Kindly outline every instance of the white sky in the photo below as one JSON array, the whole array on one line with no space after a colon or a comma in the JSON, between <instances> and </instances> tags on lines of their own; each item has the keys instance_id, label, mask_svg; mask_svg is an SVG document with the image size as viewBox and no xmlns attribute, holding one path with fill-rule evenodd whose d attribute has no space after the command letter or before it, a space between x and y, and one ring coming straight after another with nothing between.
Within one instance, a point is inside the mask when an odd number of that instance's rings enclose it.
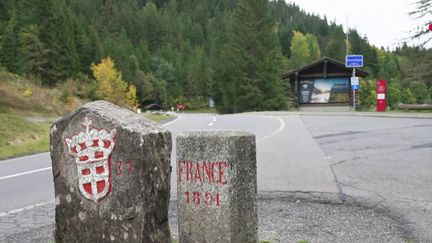
<instances>
[{"instance_id":1,"label":"white sky","mask_svg":"<svg viewBox=\"0 0 432 243\"><path fill-rule=\"evenodd\" d=\"M328 21L336 21L337 24L342 24L346 30L346 17L348 14L348 24L349 28L355 28L361 36L367 35L370 43L378 47L384 46L386 48L394 49L402 41L409 36L409 32L420 22L407 15L415 7L411 4L417 0L285 0L289 3L294 3L307 12L320 15L321 17L326 16Z\"/></svg>"}]
</instances>

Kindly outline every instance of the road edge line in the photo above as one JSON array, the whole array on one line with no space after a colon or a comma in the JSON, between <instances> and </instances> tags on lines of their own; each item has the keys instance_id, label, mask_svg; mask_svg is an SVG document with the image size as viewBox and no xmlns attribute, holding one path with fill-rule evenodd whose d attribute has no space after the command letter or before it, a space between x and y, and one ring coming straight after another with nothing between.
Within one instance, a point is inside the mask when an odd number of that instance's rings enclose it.
<instances>
[{"instance_id":1,"label":"road edge line","mask_svg":"<svg viewBox=\"0 0 432 243\"><path fill-rule=\"evenodd\" d=\"M173 120L169 122L162 124L162 126L166 126L170 125L179 120L183 117L181 116L175 116L177 117Z\"/></svg>"},{"instance_id":2,"label":"road edge line","mask_svg":"<svg viewBox=\"0 0 432 243\"><path fill-rule=\"evenodd\" d=\"M47 167L39 169L23 172L14 174L2 177L0 177L0 181L3 180L12 178L25 175L31 174L43 171L52 169L52 167Z\"/></svg>"},{"instance_id":3,"label":"road edge line","mask_svg":"<svg viewBox=\"0 0 432 243\"><path fill-rule=\"evenodd\" d=\"M280 125L280 127L272 133L269 135L263 137L259 139L257 139L257 143L259 143L267 139L276 135L285 129L285 122L282 118L274 116L265 115L262 117L266 117L274 119L279 121Z\"/></svg>"}]
</instances>

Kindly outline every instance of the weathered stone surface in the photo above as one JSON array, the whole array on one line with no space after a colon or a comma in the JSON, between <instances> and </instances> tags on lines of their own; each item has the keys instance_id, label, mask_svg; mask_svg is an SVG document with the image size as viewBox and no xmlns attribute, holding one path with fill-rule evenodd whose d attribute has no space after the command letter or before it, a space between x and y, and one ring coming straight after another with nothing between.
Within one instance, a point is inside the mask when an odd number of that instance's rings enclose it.
<instances>
[{"instance_id":1,"label":"weathered stone surface","mask_svg":"<svg viewBox=\"0 0 432 243\"><path fill-rule=\"evenodd\" d=\"M229 130L196 131L184 132L177 137L177 175L179 227L179 239L181 243L205 243L218 242L246 243L258 241L257 228L258 228L256 195L257 191L256 172L256 155L255 136L248 132Z\"/></svg>"},{"instance_id":2,"label":"weathered stone surface","mask_svg":"<svg viewBox=\"0 0 432 243\"><path fill-rule=\"evenodd\" d=\"M139 115L104 101L95 101L87 104L64 117L52 125L50 133L51 154L55 188L56 204L56 225L55 238L57 242L170 242L170 235L168 223L168 211L170 184L170 169L171 133L157 124L147 120Z\"/></svg>"}]
</instances>

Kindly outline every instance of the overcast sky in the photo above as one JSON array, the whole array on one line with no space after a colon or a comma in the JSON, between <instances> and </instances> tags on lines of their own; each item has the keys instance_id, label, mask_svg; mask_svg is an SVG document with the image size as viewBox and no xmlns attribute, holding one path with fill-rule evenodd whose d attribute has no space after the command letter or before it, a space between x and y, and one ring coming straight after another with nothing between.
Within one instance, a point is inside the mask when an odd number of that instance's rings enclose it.
<instances>
[{"instance_id":1,"label":"overcast sky","mask_svg":"<svg viewBox=\"0 0 432 243\"><path fill-rule=\"evenodd\" d=\"M346 17L348 14L348 24L349 28L355 28L361 36L367 35L370 43L378 47L384 46L393 49L405 38L409 36L409 32L419 23L407 14L415 8L411 4L416 0L285 0L289 3L294 3L307 12L318 14L322 17L327 16L328 21L336 21L337 24L342 24L346 30Z\"/></svg>"}]
</instances>

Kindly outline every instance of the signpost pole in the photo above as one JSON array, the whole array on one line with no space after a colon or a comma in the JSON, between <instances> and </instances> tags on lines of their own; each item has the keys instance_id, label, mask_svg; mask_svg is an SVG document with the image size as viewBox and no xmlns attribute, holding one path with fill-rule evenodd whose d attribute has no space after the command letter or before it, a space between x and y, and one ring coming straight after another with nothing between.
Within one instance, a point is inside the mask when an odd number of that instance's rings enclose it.
<instances>
[{"instance_id":1,"label":"signpost pole","mask_svg":"<svg viewBox=\"0 0 432 243\"><path fill-rule=\"evenodd\" d=\"M354 89L353 91L353 111L356 111L356 99L355 94L356 96L356 92Z\"/></svg>"},{"instance_id":2,"label":"signpost pole","mask_svg":"<svg viewBox=\"0 0 432 243\"><path fill-rule=\"evenodd\" d=\"M363 67L363 56L361 55L347 55L345 58L345 66L348 68L353 68L351 80L351 88L353 92L352 93L353 97L352 102L353 100L353 111L357 110L356 109L356 91L359 87L359 78L358 78L355 76L356 72L356 67Z\"/></svg>"},{"instance_id":3,"label":"signpost pole","mask_svg":"<svg viewBox=\"0 0 432 243\"><path fill-rule=\"evenodd\" d=\"M357 90L353 89L353 111L356 111L356 91ZM355 77L355 68L353 68L353 72L352 76Z\"/></svg>"}]
</instances>

